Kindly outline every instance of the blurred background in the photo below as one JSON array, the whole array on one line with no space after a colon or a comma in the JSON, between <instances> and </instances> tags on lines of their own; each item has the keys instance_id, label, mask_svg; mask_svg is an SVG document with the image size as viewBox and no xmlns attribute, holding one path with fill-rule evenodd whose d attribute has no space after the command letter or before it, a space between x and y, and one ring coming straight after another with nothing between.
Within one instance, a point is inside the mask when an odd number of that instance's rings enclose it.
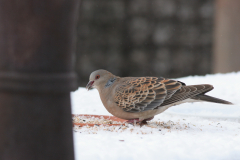
<instances>
[{"instance_id":1,"label":"blurred background","mask_svg":"<svg viewBox=\"0 0 240 160\"><path fill-rule=\"evenodd\" d=\"M192 75L203 75L213 73L222 73L236 71L240 71L240 37L239 8L240 4L239 0L175 0L82 0L81 2L77 32L76 70L79 78L79 86L85 86L92 71L99 69L104 69L108 70L114 74L120 76L161 76L170 78L174 78Z\"/></svg>"}]
</instances>

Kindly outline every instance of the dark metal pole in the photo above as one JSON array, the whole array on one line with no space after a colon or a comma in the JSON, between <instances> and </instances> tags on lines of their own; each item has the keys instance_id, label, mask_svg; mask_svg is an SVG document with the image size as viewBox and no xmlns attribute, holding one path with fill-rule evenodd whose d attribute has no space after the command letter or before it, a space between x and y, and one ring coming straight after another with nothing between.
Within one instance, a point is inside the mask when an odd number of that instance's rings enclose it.
<instances>
[{"instance_id":1,"label":"dark metal pole","mask_svg":"<svg viewBox=\"0 0 240 160\"><path fill-rule=\"evenodd\" d=\"M74 160L70 99L70 91L76 89L76 78L73 72L73 55L74 49L75 23L77 12L78 0L13 0L0 0L0 160Z\"/></svg>"}]
</instances>

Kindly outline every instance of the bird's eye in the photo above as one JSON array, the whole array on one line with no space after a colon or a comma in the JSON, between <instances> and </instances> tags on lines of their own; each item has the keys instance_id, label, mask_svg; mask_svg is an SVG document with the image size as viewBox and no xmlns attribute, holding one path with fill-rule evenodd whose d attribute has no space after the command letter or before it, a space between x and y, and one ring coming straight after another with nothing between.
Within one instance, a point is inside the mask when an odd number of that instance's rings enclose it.
<instances>
[{"instance_id":1,"label":"bird's eye","mask_svg":"<svg viewBox=\"0 0 240 160\"><path fill-rule=\"evenodd\" d=\"M100 75L98 75L94 78L97 79L101 78L100 77Z\"/></svg>"}]
</instances>

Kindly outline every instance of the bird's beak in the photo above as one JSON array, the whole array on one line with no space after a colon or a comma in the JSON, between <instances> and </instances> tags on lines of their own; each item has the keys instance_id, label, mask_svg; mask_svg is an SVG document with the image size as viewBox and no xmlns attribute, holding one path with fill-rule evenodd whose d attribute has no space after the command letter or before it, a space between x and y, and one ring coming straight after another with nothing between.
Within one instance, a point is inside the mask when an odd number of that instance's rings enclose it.
<instances>
[{"instance_id":1,"label":"bird's beak","mask_svg":"<svg viewBox=\"0 0 240 160\"><path fill-rule=\"evenodd\" d=\"M92 86L94 82L95 81L89 81L87 85L86 86L87 91L88 90L94 88Z\"/></svg>"}]
</instances>

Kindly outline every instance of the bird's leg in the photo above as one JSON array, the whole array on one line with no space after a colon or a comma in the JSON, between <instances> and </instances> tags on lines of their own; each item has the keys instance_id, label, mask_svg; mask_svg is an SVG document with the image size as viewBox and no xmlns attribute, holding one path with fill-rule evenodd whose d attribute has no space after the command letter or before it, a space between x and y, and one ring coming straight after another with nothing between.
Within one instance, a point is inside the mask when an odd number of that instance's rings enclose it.
<instances>
[{"instance_id":1,"label":"bird's leg","mask_svg":"<svg viewBox=\"0 0 240 160\"><path fill-rule=\"evenodd\" d=\"M139 123L141 127L142 126L144 125L148 123L146 122L149 121L153 119L155 117L151 117L146 119L145 119L141 121L140 122L139 118L133 119L128 120L127 123L131 123L135 125L137 123Z\"/></svg>"},{"instance_id":2,"label":"bird's leg","mask_svg":"<svg viewBox=\"0 0 240 160\"><path fill-rule=\"evenodd\" d=\"M147 119L142 120L145 121L149 121L153 119L155 117L151 117Z\"/></svg>"},{"instance_id":3,"label":"bird's leg","mask_svg":"<svg viewBox=\"0 0 240 160\"><path fill-rule=\"evenodd\" d=\"M147 124L147 121L149 121L153 119L155 117L150 117L150 118L142 120L143 121L139 122L141 128L142 126Z\"/></svg>"}]
</instances>

